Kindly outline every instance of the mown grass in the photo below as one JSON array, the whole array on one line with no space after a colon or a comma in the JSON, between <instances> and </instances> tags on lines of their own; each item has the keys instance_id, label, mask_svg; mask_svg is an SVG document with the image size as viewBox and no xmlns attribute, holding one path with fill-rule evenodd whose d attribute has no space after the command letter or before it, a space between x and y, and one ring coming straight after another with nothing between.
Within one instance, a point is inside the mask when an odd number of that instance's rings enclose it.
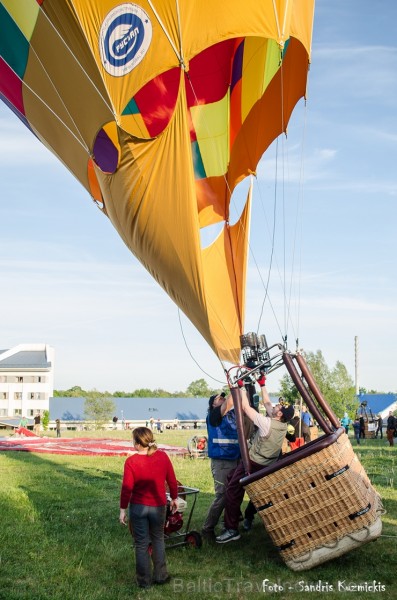
<instances>
[{"instance_id":1,"label":"mown grass","mask_svg":"<svg viewBox=\"0 0 397 600\"><path fill-rule=\"evenodd\" d=\"M384 517L382 538L307 572L294 573L284 565L257 517L251 533L242 535L240 541L221 546L204 543L201 549L184 546L167 550L169 570L173 578L170 584L142 592L134 585L134 560L129 532L118 523L118 503L121 478L125 457L91 457L9 452L0 453L0 560L0 598L6 600L124 600L132 598L164 599L194 597L217 598L302 598L306 585L323 586L323 591L310 591L312 599L324 595L329 599L354 592L335 591L339 582L358 584L378 582L385 587L384 591L355 592L355 598L383 597L389 599L396 598L397 531L396 448L389 448L384 440L367 440L359 448L355 447L375 486L382 496L387 513ZM213 485L208 460L177 458L173 460L178 479L184 484L200 489L190 529L200 530L208 507L212 499ZM187 440L195 433L191 430L165 431L158 439L163 443L186 446ZM264 578L283 586L284 590L272 593L261 591ZM130 432L106 432L106 437L130 438ZM72 431L63 436L75 436Z\"/></svg>"}]
</instances>

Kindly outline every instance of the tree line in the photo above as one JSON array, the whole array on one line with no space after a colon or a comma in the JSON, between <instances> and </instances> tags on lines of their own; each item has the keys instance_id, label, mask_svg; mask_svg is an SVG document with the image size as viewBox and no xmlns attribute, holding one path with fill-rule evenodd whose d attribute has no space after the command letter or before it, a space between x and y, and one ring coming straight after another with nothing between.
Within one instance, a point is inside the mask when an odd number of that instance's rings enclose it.
<instances>
[{"instance_id":1,"label":"tree line","mask_svg":"<svg viewBox=\"0 0 397 600\"><path fill-rule=\"evenodd\" d=\"M102 392L95 389L89 390L85 390L78 385L66 390L54 390L54 397L73 397L96 398L129 398L133 397L150 398L160 398L179 397L183 398L192 397L208 397L219 391L219 388L215 389L211 388L207 382L203 379L199 379L190 383L185 391L178 391L170 392L161 388L152 389L146 388L140 388L129 392L121 391L116 391L112 393L107 391Z\"/></svg>"}]
</instances>

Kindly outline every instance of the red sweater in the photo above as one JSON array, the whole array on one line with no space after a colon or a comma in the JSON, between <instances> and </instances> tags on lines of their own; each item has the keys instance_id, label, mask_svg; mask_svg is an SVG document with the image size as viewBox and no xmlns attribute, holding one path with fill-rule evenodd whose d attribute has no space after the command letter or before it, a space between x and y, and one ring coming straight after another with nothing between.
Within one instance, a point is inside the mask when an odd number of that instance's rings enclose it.
<instances>
[{"instance_id":1,"label":"red sweater","mask_svg":"<svg viewBox=\"0 0 397 600\"><path fill-rule=\"evenodd\" d=\"M129 457L126 461L124 467L124 473L120 497L120 508L127 508L129 503L141 504L149 506L163 506L167 504L165 482L167 482L169 489L171 498L176 499L178 495L177 482L172 464L167 454L160 450L158 450L149 456L136 454Z\"/></svg>"}]
</instances>

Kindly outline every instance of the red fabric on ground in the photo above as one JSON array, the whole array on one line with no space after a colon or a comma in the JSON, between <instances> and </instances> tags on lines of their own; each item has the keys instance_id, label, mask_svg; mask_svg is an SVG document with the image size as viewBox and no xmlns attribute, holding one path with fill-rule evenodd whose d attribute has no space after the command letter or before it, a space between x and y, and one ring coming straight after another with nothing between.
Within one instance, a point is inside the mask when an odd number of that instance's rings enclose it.
<instances>
[{"instance_id":1,"label":"red fabric on ground","mask_svg":"<svg viewBox=\"0 0 397 600\"><path fill-rule=\"evenodd\" d=\"M29 437L39 437L32 431L31 431L24 427L20 427L15 430L15 434L17 434Z\"/></svg>"},{"instance_id":2,"label":"red fabric on ground","mask_svg":"<svg viewBox=\"0 0 397 600\"><path fill-rule=\"evenodd\" d=\"M51 438L34 436L26 438L17 438L13 437L0 439L0 451L19 451L41 453L72 455L93 455L126 456L131 455L135 453L131 440L102 439L82 438ZM163 450L170 455L184 455L188 454L188 450L182 447L170 446L159 444L159 448Z\"/></svg>"}]
</instances>

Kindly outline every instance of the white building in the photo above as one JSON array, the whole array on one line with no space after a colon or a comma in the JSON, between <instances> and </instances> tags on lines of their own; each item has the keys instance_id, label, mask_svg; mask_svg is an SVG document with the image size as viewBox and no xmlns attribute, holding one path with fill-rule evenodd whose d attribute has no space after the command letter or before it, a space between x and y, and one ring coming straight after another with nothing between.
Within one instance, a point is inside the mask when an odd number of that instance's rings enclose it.
<instances>
[{"instance_id":1,"label":"white building","mask_svg":"<svg viewBox=\"0 0 397 600\"><path fill-rule=\"evenodd\" d=\"M21 344L9 350L0 350L0 417L23 417L31 418L38 412L42 415L44 411L49 409L49 400L53 395L54 349L46 344Z\"/></svg>"}]
</instances>

